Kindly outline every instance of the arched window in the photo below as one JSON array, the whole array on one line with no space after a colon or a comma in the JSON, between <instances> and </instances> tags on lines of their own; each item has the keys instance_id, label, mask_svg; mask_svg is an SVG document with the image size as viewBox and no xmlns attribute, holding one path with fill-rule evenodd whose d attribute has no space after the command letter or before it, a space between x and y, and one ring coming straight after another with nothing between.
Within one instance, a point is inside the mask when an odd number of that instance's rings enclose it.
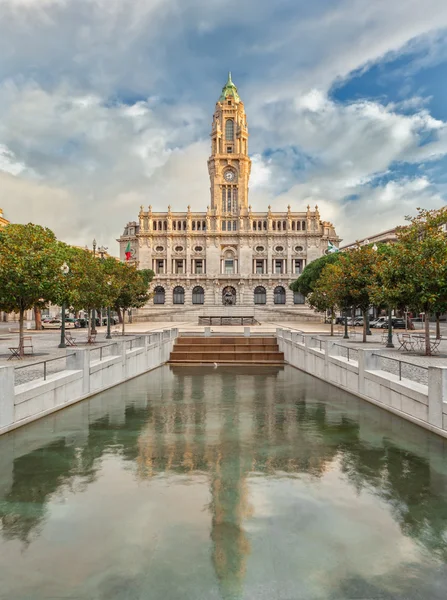
<instances>
[{"instance_id":1,"label":"arched window","mask_svg":"<svg viewBox=\"0 0 447 600\"><path fill-rule=\"evenodd\" d=\"M227 141L233 141L234 139L234 122L231 118L226 121L225 132L225 137Z\"/></svg>"},{"instance_id":2,"label":"arched window","mask_svg":"<svg viewBox=\"0 0 447 600\"><path fill-rule=\"evenodd\" d=\"M201 286L197 286L193 288L192 295L192 303L195 304L204 304L204 290Z\"/></svg>"},{"instance_id":3,"label":"arched window","mask_svg":"<svg viewBox=\"0 0 447 600\"><path fill-rule=\"evenodd\" d=\"M255 288L254 293L254 304L261 305L265 305L266 303L266 290L263 286L259 286Z\"/></svg>"},{"instance_id":4,"label":"arched window","mask_svg":"<svg viewBox=\"0 0 447 600\"><path fill-rule=\"evenodd\" d=\"M294 292L294 304L304 304L305 302L305 297L299 292Z\"/></svg>"},{"instance_id":5,"label":"arched window","mask_svg":"<svg viewBox=\"0 0 447 600\"><path fill-rule=\"evenodd\" d=\"M285 304L286 302L286 293L284 287L280 286L277 286L274 290L274 304Z\"/></svg>"},{"instance_id":6,"label":"arched window","mask_svg":"<svg viewBox=\"0 0 447 600\"><path fill-rule=\"evenodd\" d=\"M185 295L184 289L180 286L176 286L173 291L173 304L184 304L184 293Z\"/></svg>"},{"instance_id":7,"label":"arched window","mask_svg":"<svg viewBox=\"0 0 447 600\"><path fill-rule=\"evenodd\" d=\"M154 304L164 304L165 302L165 291L163 287L159 286L157 286L154 291Z\"/></svg>"}]
</instances>

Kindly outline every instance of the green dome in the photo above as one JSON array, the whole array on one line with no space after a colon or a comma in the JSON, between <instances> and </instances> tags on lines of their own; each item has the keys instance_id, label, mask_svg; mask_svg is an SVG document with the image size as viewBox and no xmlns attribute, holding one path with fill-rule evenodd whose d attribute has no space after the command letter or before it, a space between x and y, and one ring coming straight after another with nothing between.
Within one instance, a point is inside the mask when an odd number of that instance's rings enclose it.
<instances>
[{"instance_id":1,"label":"green dome","mask_svg":"<svg viewBox=\"0 0 447 600\"><path fill-rule=\"evenodd\" d=\"M229 96L233 97L236 102L239 102L240 100L237 89L231 78L231 72L229 72L228 77L227 83L225 85L222 89L221 95L219 99L220 102L225 101Z\"/></svg>"}]
</instances>

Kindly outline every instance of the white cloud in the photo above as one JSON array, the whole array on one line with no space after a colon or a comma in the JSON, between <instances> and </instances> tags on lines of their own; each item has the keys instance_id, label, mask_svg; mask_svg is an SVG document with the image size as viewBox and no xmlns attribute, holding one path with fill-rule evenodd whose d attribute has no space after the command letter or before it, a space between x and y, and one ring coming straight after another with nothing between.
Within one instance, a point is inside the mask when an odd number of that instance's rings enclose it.
<instances>
[{"instance_id":1,"label":"white cloud","mask_svg":"<svg viewBox=\"0 0 447 600\"><path fill-rule=\"evenodd\" d=\"M206 166L212 110L227 69L235 66L247 75L240 89L248 114L253 165L249 196L254 209L265 209L268 202L282 209L290 202L295 210L318 202L323 217L333 220L344 238L367 227L381 228L383 219L397 219L414 207L443 201L425 175L410 178L399 175L396 180L374 187L377 175L387 173L395 163L419 163L436 159L447 153L446 124L428 114L424 97L407 98L398 104L361 101L342 106L330 100L327 89L353 71L391 55L408 52L410 47L427 48L422 66L438 61L443 49L439 28L447 26L447 4L440 0L378 0L366 4L363 0L343 0L337 3L284 2L282 18L274 3L232 0L178 2L167 0L0 0L0 54L0 164L3 207L13 221L33 219L53 226L60 237L77 243L95 237L116 250L114 241L127 221L136 218L140 204L153 206L154 210L184 210L189 203L194 210L204 210L209 202L209 180ZM231 44L223 44L228 27L233 27ZM268 159L261 156L266 147L273 149ZM353 230L348 218L352 214L356 220ZM344 200L356 194L356 202Z\"/></svg>"}]
</instances>

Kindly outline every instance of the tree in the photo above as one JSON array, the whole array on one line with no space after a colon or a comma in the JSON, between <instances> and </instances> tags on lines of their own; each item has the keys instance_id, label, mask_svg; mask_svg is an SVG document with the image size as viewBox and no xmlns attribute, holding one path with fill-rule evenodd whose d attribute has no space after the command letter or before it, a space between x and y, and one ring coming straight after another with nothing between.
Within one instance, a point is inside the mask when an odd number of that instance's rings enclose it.
<instances>
[{"instance_id":1,"label":"tree","mask_svg":"<svg viewBox=\"0 0 447 600\"><path fill-rule=\"evenodd\" d=\"M0 230L0 308L6 311L19 312L19 352L23 357L23 330L25 311L41 305L55 299L62 283L62 274L60 268L63 261L57 241L53 232L47 228L29 223L28 225L10 224Z\"/></svg>"},{"instance_id":2,"label":"tree","mask_svg":"<svg viewBox=\"0 0 447 600\"><path fill-rule=\"evenodd\" d=\"M150 296L148 291L149 285L153 278L154 272L148 269L144 270L137 270L136 266L132 264L119 262L112 259L106 259L103 264L104 269L111 284L110 286L113 297L111 304L117 312L123 312L122 325L122 333L124 336L125 330L125 321L124 316L126 311L130 308L138 308L144 306L147 302Z\"/></svg>"},{"instance_id":3,"label":"tree","mask_svg":"<svg viewBox=\"0 0 447 600\"><path fill-rule=\"evenodd\" d=\"M340 258L339 264L343 271L344 277L344 282L351 298L351 306L361 310L363 317L363 342L366 343L367 321L369 308L371 304L370 289L376 275L375 265L377 261L377 252L371 245L359 246L343 254Z\"/></svg>"},{"instance_id":4,"label":"tree","mask_svg":"<svg viewBox=\"0 0 447 600\"><path fill-rule=\"evenodd\" d=\"M406 302L425 312L425 355L431 355L430 342L429 317L433 313L442 312L445 308L447 300L447 236L443 226L447 221L447 209L437 210L419 210L419 214L413 218L407 218L410 224L397 230L398 241L390 252L388 259L381 267L380 271L383 284L382 296L390 301Z\"/></svg>"},{"instance_id":5,"label":"tree","mask_svg":"<svg viewBox=\"0 0 447 600\"><path fill-rule=\"evenodd\" d=\"M93 255L88 249L82 249L61 244L64 256L70 270L63 280L63 285L59 287L58 304L67 304L77 310L85 309L88 315L88 336L90 336L91 328L91 320L90 316L92 309L111 305L118 290L108 283L109 277L100 258Z\"/></svg>"},{"instance_id":6,"label":"tree","mask_svg":"<svg viewBox=\"0 0 447 600\"><path fill-rule=\"evenodd\" d=\"M290 289L295 292L299 292L306 297L313 291L315 285L319 279L322 272L326 265L331 264L336 264L338 261L341 254L338 252L323 256L313 261L306 266L299 278L290 285Z\"/></svg>"},{"instance_id":7,"label":"tree","mask_svg":"<svg viewBox=\"0 0 447 600\"><path fill-rule=\"evenodd\" d=\"M338 305L339 298L338 297L332 279L334 271L330 269L331 265L329 262L323 269L317 281L313 284L313 288L307 297L309 304L318 311L325 312L329 310L331 314L331 336L334 336L334 320L335 310Z\"/></svg>"}]
</instances>

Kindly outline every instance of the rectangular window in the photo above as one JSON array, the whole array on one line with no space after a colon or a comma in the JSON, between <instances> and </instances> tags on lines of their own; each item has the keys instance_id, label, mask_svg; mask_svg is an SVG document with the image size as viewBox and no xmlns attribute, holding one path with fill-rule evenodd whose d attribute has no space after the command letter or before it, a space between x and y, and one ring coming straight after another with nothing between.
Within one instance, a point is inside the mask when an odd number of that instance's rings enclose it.
<instances>
[{"instance_id":1,"label":"rectangular window","mask_svg":"<svg viewBox=\"0 0 447 600\"><path fill-rule=\"evenodd\" d=\"M275 273L278 274L282 274L282 260L275 260Z\"/></svg>"},{"instance_id":2,"label":"rectangular window","mask_svg":"<svg viewBox=\"0 0 447 600\"><path fill-rule=\"evenodd\" d=\"M222 211L225 212L226 210L226 190L225 186L222 186Z\"/></svg>"},{"instance_id":3,"label":"rectangular window","mask_svg":"<svg viewBox=\"0 0 447 600\"><path fill-rule=\"evenodd\" d=\"M234 263L233 259L226 259L225 262L225 274L233 274L234 272Z\"/></svg>"},{"instance_id":4,"label":"rectangular window","mask_svg":"<svg viewBox=\"0 0 447 600\"><path fill-rule=\"evenodd\" d=\"M221 227L222 229L222 231L226 231L226 221L222 221Z\"/></svg>"},{"instance_id":5,"label":"rectangular window","mask_svg":"<svg viewBox=\"0 0 447 600\"><path fill-rule=\"evenodd\" d=\"M264 261L262 260L256 260L256 274L262 274L264 273L264 269L263 265Z\"/></svg>"},{"instance_id":6,"label":"rectangular window","mask_svg":"<svg viewBox=\"0 0 447 600\"><path fill-rule=\"evenodd\" d=\"M198 274L202 274L203 272L203 261L201 260L196 260L195 265L195 273Z\"/></svg>"},{"instance_id":7,"label":"rectangular window","mask_svg":"<svg viewBox=\"0 0 447 600\"><path fill-rule=\"evenodd\" d=\"M231 205L232 207L231 200L231 186L228 186L227 191L227 211L230 212L231 212Z\"/></svg>"},{"instance_id":8,"label":"rectangular window","mask_svg":"<svg viewBox=\"0 0 447 600\"><path fill-rule=\"evenodd\" d=\"M237 187L234 186L233 189L233 212L237 213L238 197L238 192Z\"/></svg>"},{"instance_id":9,"label":"rectangular window","mask_svg":"<svg viewBox=\"0 0 447 600\"><path fill-rule=\"evenodd\" d=\"M157 271L159 274L163 274L164 270L164 261L162 260L158 260L157 263Z\"/></svg>"},{"instance_id":10,"label":"rectangular window","mask_svg":"<svg viewBox=\"0 0 447 600\"><path fill-rule=\"evenodd\" d=\"M229 146L227 148L227 153L232 153L232 148L233 147Z\"/></svg>"},{"instance_id":11,"label":"rectangular window","mask_svg":"<svg viewBox=\"0 0 447 600\"><path fill-rule=\"evenodd\" d=\"M301 260L299 259L295 259L294 264L294 273L296 274L300 274L301 272Z\"/></svg>"},{"instance_id":12,"label":"rectangular window","mask_svg":"<svg viewBox=\"0 0 447 600\"><path fill-rule=\"evenodd\" d=\"M177 260L176 263L176 273L179 274L183 274L183 260Z\"/></svg>"},{"instance_id":13,"label":"rectangular window","mask_svg":"<svg viewBox=\"0 0 447 600\"><path fill-rule=\"evenodd\" d=\"M237 221L233 221L233 231L237 231Z\"/></svg>"}]
</instances>

